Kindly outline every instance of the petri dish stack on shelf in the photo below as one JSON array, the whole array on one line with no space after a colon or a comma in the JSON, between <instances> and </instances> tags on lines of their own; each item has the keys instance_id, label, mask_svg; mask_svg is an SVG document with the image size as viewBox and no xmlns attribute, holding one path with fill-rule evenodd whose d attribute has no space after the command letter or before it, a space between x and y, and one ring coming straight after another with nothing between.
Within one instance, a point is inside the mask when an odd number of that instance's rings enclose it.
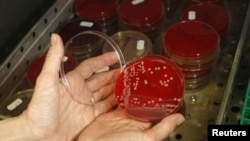
<instances>
[{"instance_id":1,"label":"petri dish stack on shelf","mask_svg":"<svg viewBox=\"0 0 250 141\"><path fill-rule=\"evenodd\" d=\"M152 43L154 43L156 39L157 40L161 33L161 31L166 15L165 8L163 3L162 0L145 0L147 1L141 0L123 0L120 4L118 10L119 15L120 19L120 30L133 30L141 32L148 36L152 41Z\"/></svg>"},{"instance_id":2,"label":"petri dish stack on shelf","mask_svg":"<svg viewBox=\"0 0 250 141\"><path fill-rule=\"evenodd\" d=\"M185 79L186 89L195 89L205 85L208 82L213 71L214 64L215 65L220 54L220 45L219 47L220 38L218 34L214 29L214 28L207 24L202 22L196 21L181 21L169 27L165 33L164 32L163 43L164 44L163 55L168 57L173 61L180 67L184 74Z\"/></svg>"},{"instance_id":3,"label":"petri dish stack on shelf","mask_svg":"<svg viewBox=\"0 0 250 141\"><path fill-rule=\"evenodd\" d=\"M111 35L118 31L119 28L118 23L118 16L117 12L118 2L117 0L75 0L74 7L77 17L82 18L89 19L93 20L97 22L102 26L105 33L109 35Z\"/></svg>"}]
</instances>

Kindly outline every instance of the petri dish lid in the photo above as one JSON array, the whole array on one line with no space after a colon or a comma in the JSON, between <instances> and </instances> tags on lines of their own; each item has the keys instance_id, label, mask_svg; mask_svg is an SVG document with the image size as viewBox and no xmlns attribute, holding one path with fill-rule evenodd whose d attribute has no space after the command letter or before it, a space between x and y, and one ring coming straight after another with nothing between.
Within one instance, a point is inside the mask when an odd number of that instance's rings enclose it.
<instances>
[{"instance_id":1,"label":"petri dish lid","mask_svg":"<svg viewBox=\"0 0 250 141\"><path fill-rule=\"evenodd\" d=\"M196 4L191 6L184 11L181 18L183 20L195 20L204 22L210 25L218 32L220 36L222 36L226 34L229 28L231 21L231 17L228 12L227 10L222 7L215 4L203 3L199 3L201 4Z\"/></svg>"},{"instance_id":2,"label":"petri dish lid","mask_svg":"<svg viewBox=\"0 0 250 141\"><path fill-rule=\"evenodd\" d=\"M129 25L140 27L147 26L152 27L150 26L154 26L162 22L165 18L165 11L163 2L160 0L144 0L146 1L138 0L133 0L136 1L142 1L137 4L133 4L133 1L129 0L123 0L120 5L119 8L119 14L122 20L128 24Z\"/></svg>"},{"instance_id":3,"label":"petri dish lid","mask_svg":"<svg viewBox=\"0 0 250 141\"><path fill-rule=\"evenodd\" d=\"M88 18L100 21L102 21L106 19L108 19L112 17L116 14L117 10L116 12L117 6L118 4L116 0L76 0L74 4L74 6L75 10L80 17L84 18Z\"/></svg>"},{"instance_id":4,"label":"petri dish lid","mask_svg":"<svg viewBox=\"0 0 250 141\"><path fill-rule=\"evenodd\" d=\"M178 111L183 101L184 93L185 89L184 85L184 77L182 72L178 66L173 62L167 58L159 55L147 55L147 56L132 62L126 65L122 72L118 77L115 88L116 99L120 107L126 111L130 115L140 120L158 120L168 115Z\"/></svg>"},{"instance_id":5,"label":"petri dish lid","mask_svg":"<svg viewBox=\"0 0 250 141\"><path fill-rule=\"evenodd\" d=\"M83 45L84 43L84 37L88 37L89 35L94 36L103 40L103 42L101 45L105 44L105 42L107 42L113 50L111 51L114 52L115 52L118 58L118 60L116 68L114 68L105 70L105 69L106 68L110 68L110 66L107 66L104 68L102 68L96 72L95 71L91 77L93 77L97 74L103 72L103 71L100 70L104 69L105 71L104 72L109 71L117 68L122 70L125 65L125 60L123 55L119 47L115 41L110 37L106 34L102 32L98 31L88 30L90 31L84 31L75 35L66 43L65 48L67 51L67 46L71 43L74 38L79 38L83 39ZM69 82L66 76L66 73L64 68L65 62L62 62L60 71L61 79L64 85L71 95L72 98L77 102L81 104L93 105L94 104L92 94L87 93L84 95L83 96L81 91L81 93L75 93L75 91L73 87L71 87L70 80ZM96 56L92 56L89 58L93 57L96 57L102 54L96 54ZM79 63L81 63L80 61Z\"/></svg>"},{"instance_id":6,"label":"petri dish lid","mask_svg":"<svg viewBox=\"0 0 250 141\"><path fill-rule=\"evenodd\" d=\"M141 58L151 53L152 49L152 43L150 39L144 34L140 32L136 31L128 30L126 31L121 31L114 34L111 37L118 45L120 48L123 54L124 58L126 62L127 63L131 61L133 61L139 58ZM104 52L109 51L104 46L103 51Z\"/></svg>"},{"instance_id":7,"label":"petri dish lid","mask_svg":"<svg viewBox=\"0 0 250 141\"><path fill-rule=\"evenodd\" d=\"M72 37L77 34L84 31L88 30L103 31L103 30L100 24L92 20L86 19L74 19L72 20L66 21L64 24L57 29L57 33L61 36L62 39L64 44Z\"/></svg>"},{"instance_id":8,"label":"petri dish lid","mask_svg":"<svg viewBox=\"0 0 250 141\"><path fill-rule=\"evenodd\" d=\"M219 46L220 37L213 27L203 22L197 21L182 21L180 22L175 24L168 28L166 32L164 33L163 42L165 47L171 54L185 58L189 59L190 58L202 58L207 56L213 53Z\"/></svg>"}]
</instances>

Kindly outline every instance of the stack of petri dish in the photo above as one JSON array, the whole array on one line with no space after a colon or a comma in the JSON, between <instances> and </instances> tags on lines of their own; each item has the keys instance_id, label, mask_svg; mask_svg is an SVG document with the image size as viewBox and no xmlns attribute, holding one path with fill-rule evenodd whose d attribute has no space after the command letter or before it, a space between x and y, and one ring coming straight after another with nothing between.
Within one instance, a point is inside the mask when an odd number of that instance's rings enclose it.
<instances>
[{"instance_id":1,"label":"stack of petri dish","mask_svg":"<svg viewBox=\"0 0 250 141\"><path fill-rule=\"evenodd\" d=\"M171 60L178 64L184 74L186 86L186 89L194 89L203 86L208 83L214 67L220 54L220 45L219 47L220 38L217 32L212 26L203 22L197 21L182 21L173 25L165 32L163 40L164 46L164 55L168 56Z\"/></svg>"},{"instance_id":2,"label":"stack of petri dish","mask_svg":"<svg viewBox=\"0 0 250 141\"><path fill-rule=\"evenodd\" d=\"M74 7L77 17L94 20L95 21L99 23L103 28L105 33L109 35L111 35L118 31L119 28L118 23L118 17L117 13L118 1L116 0L75 0Z\"/></svg>"},{"instance_id":3,"label":"stack of petri dish","mask_svg":"<svg viewBox=\"0 0 250 141\"><path fill-rule=\"evenodd\" d=\"M122 52L126 63L130 62L139 58L141 58L147 55L152 53L152 43L150 39L144 34L140 32L131 30L126 30L128 31L122 31L118 32L111 36L111 40L112 39L117 43L120 48ZM111 49L107 43L104 48L103 46L103 52L107 52L109 48L110 49Z\"/></svg>"},{"instance_id":4,"label":"stack of petri dish","mask_svg":"<svg viewBox=\"0 0 250 141\"><path fill-rule=\"evenodd\" d=\"M101 41L97 37L92 35L88 35L84 36L84 39L83 38L79 38L79 36L74 38L73 37L82 32L91 30L96 31L103 32L103 30L100 24L92 20L84 19L74 19L64 23L64 24L57 29L57 33L62 37L63 42L67 48L66 50L68 54L70 54L77 59L78 62L80 62L85 59L100 53L101 52L100 47L100 43ZM82 41L82 40L84 40L84 44ZM70 42L72 43L68 44L66 44Z\"/></svg>"},{"instance_id":5,"label":"stack of petri dish","mask_svg":"<svg viewBox=\"0 0 250 141\"><path fill-rule=\"evenodd\" d=\"M164 4L163 4L162 0L145 0L147 1L141 0L123 0L120 4L118 12L119 14L120 20L120 29L123 30L133 30L141 32L148 36L152 41L153 44L158 38L160 36L162 27L166 16Z\"/></svg>"},{"instance_id":6,"label":"stack of petri dish","mask_svg":"<svg viewBox=\"0 0 250 141\"><path fill-rule=\"evenodd\" d=\"M226 34L227 35L231 21L231 17L228 11L224 8L215 4L207 3L201 3L190 6L186 9L182 14L181 20L188 21L193 21L195 20L204 22L210 25L217 31L221 38L225 38Z\"/></svg>"}]
</instances>

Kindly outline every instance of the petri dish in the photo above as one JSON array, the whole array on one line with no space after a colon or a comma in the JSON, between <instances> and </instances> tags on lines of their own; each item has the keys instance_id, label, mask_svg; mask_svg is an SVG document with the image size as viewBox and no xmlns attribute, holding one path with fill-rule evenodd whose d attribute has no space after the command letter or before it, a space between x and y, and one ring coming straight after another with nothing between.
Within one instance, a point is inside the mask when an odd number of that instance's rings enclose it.
<instances>
[{"instance_id":1,"label":"petri dish","mask_svg":"<svg viewBox=\"0 0 250 141\"><path fill-rule=\"evenodd\" d=\"M112 39L117 43L121 50L123 54L126 64L131 61L141 58L151 53L152 51L152 43L150 39L144 34L140 32L136 31L129 30L125 31L122 31L118 32L111 36ZM108 48L104 47L103 50L103 52L109 51L107 50L111 48Z\"/></svg>"},{"instance_id":2,"label":"petri dish","mask_svg":"<svg viewBox=\"0 0 250 141\"><path fill-rule=\"evenodd\" d=\"M103 30L100 24L92 20L86 19L73 19L66 22L61 26L57 29L57 33L61 36L62 39L64 44L66 44L71 38L77 34L82 32L91 30L98 31L102 32ZM80 62L85 59L89 57L98 53L99 48L98 47L98 38L97 38L90 35L87 37L86 35L85 40L85 44L83 44L82 39L78 38L75 38L74 41L74 45L73 43L69 46L68 47L67 52L76 58L78 62ZM77 44L77 42L80 42L80 44Z\"/></svg>"},{"instance_id":3,"label":"petri dish","mask_svg":"<svg viewBox=\"0 0 250 141\"><path fill-rule=\"evenodd\" d=\"M1 103L0 110L0 115L3 115L7 117L14 117L20 115L27 107L32 97L33 93L33 89L25 89L27 90L22 90L17 92L11 96L7 98Z\"/></svg>"},{"instance_id":4,"label":"petri dish","mask_svg":"<svg viewBox=\"0 0 250 141\"><path fill-rule=\"evenodd\" d=\"M127 114L133 118L144 121L157 121L173 113L178 112L182 108L183 104L183 99L185 88L184 77L182 72L178 66L174 62L163 56L157 55L148 55L144 57L132 62L128 63L121 73L118 77L115 88L115 95L119 106L127 112Z\"/></svg>"},{"instance_id":5,"label":"petri dish","mask_svg":"<svg viewBox=\"0 0 250 141\"><path fill-rule=\"evenodd\" d=\"M76 0L74 6L75 9L78 15L79 16L84 18L96 19L97 21L101 21L104 19L102 18L108 19L112 17L112 16L116 14L117 1L115 0Z\"/></svg>"},{"instance_id":6,"label":"petri dish","mask_svg":"<svg viewBox=\"0 0 250 141\"><path fill-rule=\"evenodd\" d=\"M114 32L118 30L118 19L117 10L118 2L115 0L76 0L74 4L74 8L78 17L83 18L91 19L99 23L100 23L103 28L104 32L108 34L109 35L113 34Z\"/></svg>"},{"instance_id":7,"label":"petri dish","mask_svg":"<svg viewBox=\"0 0 250 141\"><path fill-rule=\"evenodd\" d=\"M118 11L120 17L120 21L121 29L126 30L135 30L146 34L149 38L153 40L158 37L161 32L161 28L166 16L164 5L162 1L163 0L149 0L145 1L137 0L132 1L130 0L123 0L120 4Z\"/></svg>"},{"instance_id":8,"label":"petri dish","mask_svg":"<svg viewBox=\"0 0 250 141\"><path fill-rule=\"evenodd\" d=\"M209 77L220 54L220 48L219 43L220 39L219 35L215 29L210 25L200 21L182 21L177 23L169 28L165 33L163 41L164 43L164 55L168 56L168 57L180 67L183 72L185 80L186 85L185 89L192 89L200 87L204 82L208 82Z\"/></svg>"},{"instance_id":9,"label":"petri dish","mask_svg":"<svg viewBox=\"0 0 250 141\"><path fill-rule=\"evenodd\" d=\"M91 55L87 58L78 63L80 63L90 58L96 57L103 54L101 51L105 44L109 44L110 49L110 52L115 52L118 58L118 62L116 64L116 68L114 68L111 66L106 66L95 72L87 79L90 79L94 77L100 73L104 73L114 70L112 69L122 69L125 64L125 61L122 53L119 47L115 41L109 36L103 32L90 30L88 31L84 31L75 35L65 44L65 48L66 52L73 45L78 44L76 45L82 46L80 45L86 46L86 42L93 41L98 41L98 49L99 47L100 51L98 54ZM93 94L89 93L82 94L82 91L78 91L76 92L74 88L67 79L65 70L64 67L65 63L64 61L61 65L60 73L62 82L71 95L72 98L77 102L83 104L91 105L95 104L93 101ZM82 55L85 57L85 54ZM107 53L109 52L104 52ZM111 80L114 81L116 80Z\"/></svg>"},{"instance_id":10,"label":"petri dish","mask_svg":"<svg viewBox=\"0 0 250 141\"><path fill-rule=\"evenodd\" d=\"M187 21L191 20L192 22L193 20L200 21L204 22L210 25L217 31L220 36L221 37L225 36L227 33L228 32L231 21L231 17L228 11L224 8L220 6L215 4L205 3L201 3L190 6L186 9L182 14L181 20Z\"/></svg>"},{"instance_id":11,"label":"petri dish","mask_svg":"<svg viewBox=\"0 0 250 141\"><path fill-rule=\"evenodd\" d=\"M173 54L173 55L188 59L193 58L197 59L205 57L213 53L219 45L219 40L220 42L219 36L217 32L213 27L203 22L197 21L182 21L180 22L175 24L170 27L164 34L163 40L166 50Z\"/></svg>"}]
</instances>

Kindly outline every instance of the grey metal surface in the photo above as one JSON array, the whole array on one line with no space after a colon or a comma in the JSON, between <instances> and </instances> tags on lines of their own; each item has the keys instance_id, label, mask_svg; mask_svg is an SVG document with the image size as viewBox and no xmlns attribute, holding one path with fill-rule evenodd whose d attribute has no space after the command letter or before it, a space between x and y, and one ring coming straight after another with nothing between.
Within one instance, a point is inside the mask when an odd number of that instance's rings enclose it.
<instances>
[{"instance_id":1,"label":"grey metal surface","mask_svg":"<svg viewBox=\"0 0 250 141\"><path fill-rule=\"evenodd\" d=\"M249 33L249 0L227 0L224 6L229 10L232 17L232 21L227 38L225 38L221 44L221 54L210 80L206 86L199 89L187 91L185 96L186 114L186 122L176 130L167 140L172 141L207 141L207 124L238 124L243 103L246 79L248 79L250 72L249 63L250 65L250 45L250 41L246 38ZM64 21L71 18L73 16L73 12L72 8L73 0L58 0L52 7L30 31L18 45L12 53L0 67L0 77L2 81L0 83L0 101L6 98L19 90L31 88L26 79L26 70L33 59L47 50L50 34ZM180 14L184 7L180 7L179 9L168 13L164 28L167 29L169 25L179 21ZM160 40L154 45L158 47L153 51L156 53L161 53L162 44Z\"/></svg>"}]
</instances>

